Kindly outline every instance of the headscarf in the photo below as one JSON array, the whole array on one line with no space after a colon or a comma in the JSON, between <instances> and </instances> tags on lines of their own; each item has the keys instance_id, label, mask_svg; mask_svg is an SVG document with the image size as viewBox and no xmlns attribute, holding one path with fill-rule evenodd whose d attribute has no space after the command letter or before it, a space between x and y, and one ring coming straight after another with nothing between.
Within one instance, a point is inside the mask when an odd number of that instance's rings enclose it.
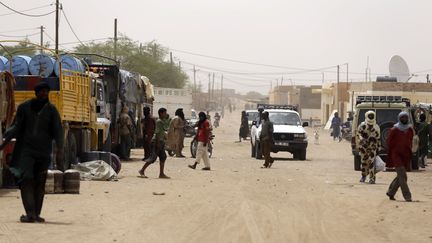
<instances>
[{"instance_id":1,"label":"headscarf","mask_svg":"<svg viewBox=\"0 0 432 243\"><path fill-rule=\"evenodd\" d=\"M400 122L400 118L404 116L408 116L409 118L409 114L408 113L403 111L404 112L400 112L398 116L398 123L395 124L394 127L398 128L400 131L405 132L409 129L411 128L411 126L408 122L408 124L404 124Z\"/></svg>"},{"instance_id":2,"label":"headscarf","mask_svg":"<svg viewBox=\"0 0 432 243\"><path fill-rule=\"evenodd\" d=\"M365 120L366 124L371 125L375 125L376 123L376 115L374 111L370 110L366 112L365 115ZM372 114L375 117L372 119L371 120L368 116Z\"/></svg>"}]
</instances>

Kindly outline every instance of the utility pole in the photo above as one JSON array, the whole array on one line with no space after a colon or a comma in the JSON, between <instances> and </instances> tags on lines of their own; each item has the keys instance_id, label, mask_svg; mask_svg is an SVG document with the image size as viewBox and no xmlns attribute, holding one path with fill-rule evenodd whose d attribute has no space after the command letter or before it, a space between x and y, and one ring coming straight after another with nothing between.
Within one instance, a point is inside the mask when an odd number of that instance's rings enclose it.
<instances>
[{"instance_id":1,"label":"utility pole","mask_svg":"<svg viewBox=\"0 0 432 243\"><path fill-rule=\"evenodd\" d=\"M181 66L181 61L179 61L179 70L180 72L182 67Z\"/></svg>"},{"instance_id":2,"label":"utility pole","mask_svg":"<svg viewBox=\"0 0 432 243\"><path fill-rule=\"evenodd\" d=\"M58 48L59 46L59 9L60 7L59 0L56 0L56 21L55 32L56 30L55 37L55 52L58 56L59 52Z\"/></svg>"},{"instance_id":3,"label":"utility pole","mask_svg":"<svg viewBox=\"0 0 432 243\"><path fill-rule=\"evenodd\" d=\"M325 81L324 72L322 72L322 83L323 85Z\"/></svg>"},{"instance_id":4,"label":"utility pole","mask_svg":"<svg viewBox=\"0 0 432 243\"><path fill-rule=\"evenodd\" d=\"M214 87L215 83L215 73L213 73L212 78L212 86L211 97L211 101L213 101L214 97L214 89L215 85Z\"/></svg>"},{"instance_id":5,"label":"utility pole","mask_svg":"<svg viewBox=\"0 0 432 243\"><path fill-rule=\"evenodd\" d=\"M283 80L284 80L282 75L281 80L281 87L283 84Z\"/></svg>"},{"instance_id":6,"label":"utility pole","mask_svg":"<svg viewBox=\"0 0 432 243\"><path fill-rule=\"evenodd\" d=\"M349 80L349 63L346 63L347 68L346 69L346 81L348 84Z\"/></svg>"},{"instance_id":7,"label":"utility pole","mask_svg":"<svg viewBox=\"0 0 432 243\"><path fill-rule=\"evenodd\" d=\"M44 53L43 52L43 48L44 44L43 40L44 28L43 26L40 26L40 46L41 46L40 50L40 54Z\"/></svg>"},{"instance_id":8,"label":"utility pole","mask_svg":"<svg viewBox=\"0 0 432 243\"><path fill-rule=\"evenodd\" d=\"M117 64L117 18L115 18L114 21L114 59L116 62Z\"/></svg>"},{"instance_id":9,"label":"utility pole","mask_svg":"<svg viewBox=\"0 0 432 243\"><path fill-rule=\"evenodd\" d=\"M172 52L170 52L170 63L172 67L173 65L173 59Z\"/></svg>"},{"instance_id":10,"label":"utility pole","mask_svg":"<svg viewBox=\"0 0 432 243\"><path fill-rule=\"evenodd\" d=\"M193 94L195 94L197 89L196 84L196 68L194 64L193 69L193 80L194 84L193 89Z\"/></svg>"},{"instance_id":11,"label":"utility pole","mask_svg":"<svg viewBox=\"0 0 432 243\"><path fill-rule=\"evenodd\" d=\"M336 98L336 104L338 114L339 112L339 85L340 79L339 81L340 73L340 67L341 66L337 65L337 83Z\"/></svg>"},{"instance_id":12,"label":"utility pole","mask_svg":"<svg viewBox=\"0 0 432 243\"><path fill-rule=\"evenodd\" d=\"M365 82L368 82L368 77L369 63L369 56L367 56L367 63L365 73Z\"/></svg>"},{"instance_id":13,"label":"utility pole","mask_svg":"<svg viewBox=\"0 0 432 243\"><path fill-rule=\"evenodd\" d=\"M223 75L222 73L221 80L221 85L220 88L221 86L220 99L220 106L223 107Z\"/></svg>"},{"instance_id":14,"label":"utility pole","mask_svg":"<svg viewBox=\"0 0 432 243\"><path fill-rule=\"evenodd\" d=\"M208 81L208 105L210 104L211 98L211 75L209 72L208 77L209 80ZM208 107L207 108L208 110Z\"/></svg>"}]
</instances>

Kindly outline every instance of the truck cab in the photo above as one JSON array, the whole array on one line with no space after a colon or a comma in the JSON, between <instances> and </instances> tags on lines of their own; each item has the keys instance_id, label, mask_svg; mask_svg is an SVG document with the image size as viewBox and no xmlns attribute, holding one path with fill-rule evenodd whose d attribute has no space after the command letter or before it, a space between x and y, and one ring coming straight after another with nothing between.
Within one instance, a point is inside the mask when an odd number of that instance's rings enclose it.
<instances>
[{"instance_id":1,"label":"truck cab","mask_svg":"<svg viewBox=\"0 0 432 243\"><path fill-rule=\"evenodd\" d=\"M281 152L288 152L292 154L294 159L302 160L306 160L306 152L308 144L307 134L304 128L308 124L302 122L295 106L287 105L274 105L258 104L258 110L269 113L269 118L273 125L274 130L273 135L274 143L272 147L272 152L276 153ZM251 129L251 156L261 160L262 154L260 144L260 137L262 126L261 121L255 122Z\"/></svg>"},{"instance_id":2,"label":"truck cab","mask_svg":"<svg viewBox=\"0 0 432 243\"><path fill-rule=\"evenodd\" d=\"M410 124L413 125L415 121L413 120L411 105L409 99L403 98L400 96L359 96L356 101L356 105L352 125L352 142L351 140L352 153L354 157L354 170L361 171L361 160L359 152L359 142L356 137L359 125L365 120L365 113L371 110L375 112L377 124L380 128L381 143L382 147L378 154L384 161L386 161L388 148L386 142L388 136L391 128L398 122L398 114L403 111L408 113L410 117ZM418 168L418 159L416 153L413 153L412 166L413 170Z\"/></svg>"}]
</instances>

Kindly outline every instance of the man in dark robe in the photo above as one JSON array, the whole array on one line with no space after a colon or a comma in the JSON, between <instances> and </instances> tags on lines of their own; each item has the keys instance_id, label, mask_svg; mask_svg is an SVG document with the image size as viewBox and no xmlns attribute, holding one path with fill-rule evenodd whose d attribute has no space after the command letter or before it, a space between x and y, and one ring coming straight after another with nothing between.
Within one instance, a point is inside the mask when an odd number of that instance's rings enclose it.
<instances>
[{"instance_id":1,"label":"man in dark robe","mask_svg":"<svg viewBox=\"0 0 432 243\"><path fill-rule=\"evenodd\" d=\"M16 142L10 169L12 173L17 179L21 192L21 197L27 215L21 215L20 221L25 223L40 222L46 221L40 216L44 198L46 177L48 168L51 162L52 144L54 139L56 146L56 156L57 164L61 163L63 156L63 143L64 137L62 125L59 113L53 104L48 100L50 88L47 83L39 83L35 88L36 97L21 104L18 108L14 122L10 128L5 132L5 140L0 146L0 151L10 142L12 138L16 138Z\"/></svg>"}]
</instances>

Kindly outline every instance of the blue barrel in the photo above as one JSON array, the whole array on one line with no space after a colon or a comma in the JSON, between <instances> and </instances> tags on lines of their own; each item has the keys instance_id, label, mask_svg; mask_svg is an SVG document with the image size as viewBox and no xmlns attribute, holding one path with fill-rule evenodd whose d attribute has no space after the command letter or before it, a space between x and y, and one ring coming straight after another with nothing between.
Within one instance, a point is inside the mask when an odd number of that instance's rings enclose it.
<instances>
[{"instance_id":1,"label":"blue barrel","mask_svg":"<svg viewBox=\"0 0 432 243\"><path fill-rule=\"evenodd\" d=\"M8 59L3 56L0 56L0 71L5 71L7 67L6 65L8 61Z\"/></svg>"},{"instance_id":2,"label":"blue barrel","mask_svg":"<svg viewBox=\"0 0 432 243\"><path fill-rule=\"evenodd\" d=\"M47 55L43 54L39 54L34 56L31 60L29 64L30 73L33 75L44 77L49 77L53 73L55 60L51 57Z\"/></svg>"},{"instance_id":3,"label":"blue barrel","mask_svg":"<svg viewBox=\"0 0 432 243\"><path fill-rule=\"evenodd\" d=\"M78 59L72 56L68 55L62 55L56 62L54 67L54 71L57 77L58 76L60 75L59 68L59 60L60 60L64 74L69 75L72 73L66 72L63 70L68 70L82 73L85 71L84 67L81 61Z\"/></svg>"},{"instance_id":4,"label":"blue barrel","mask_svg":"<svg viewBox=\"0 0 432 243\"><path fill-rule=\"evenodd\" d=\"M21 55L16 55L14 56L13 57L11 62L10 61L9 59L7 63L6 64L6 69L9 70L10 70L10 64L12 61L12 70L13 75L17 76L24 75L28 75L29 73L29 64L31 60L31 58L27 56Z\"/></svg>"}]
</instances>

